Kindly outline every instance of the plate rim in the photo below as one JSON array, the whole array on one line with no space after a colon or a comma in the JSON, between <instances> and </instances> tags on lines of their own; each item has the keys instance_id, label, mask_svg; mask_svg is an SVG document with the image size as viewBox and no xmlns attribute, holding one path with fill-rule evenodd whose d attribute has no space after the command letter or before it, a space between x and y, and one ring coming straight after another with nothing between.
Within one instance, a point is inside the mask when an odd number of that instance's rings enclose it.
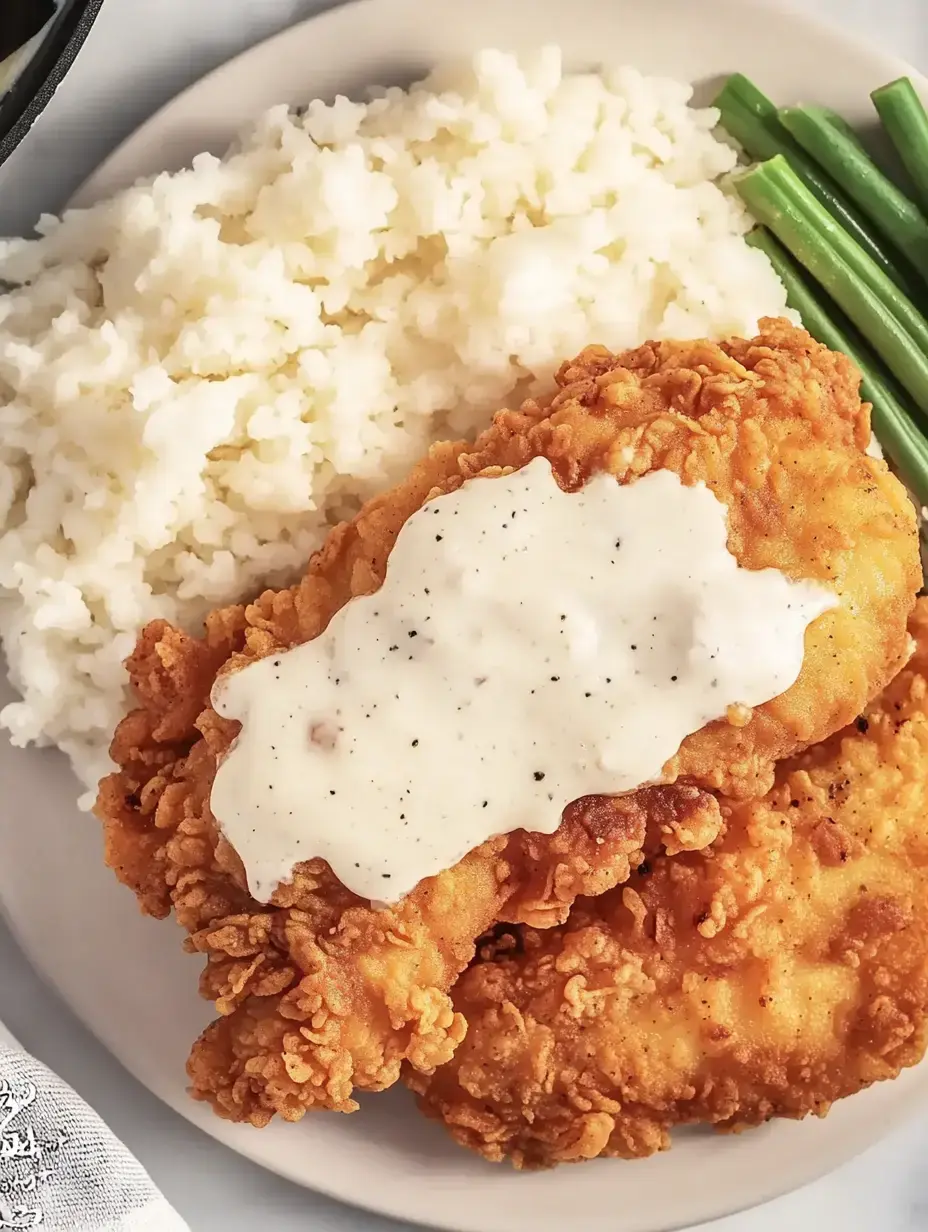
<instances>
[{"instance_id":1,"label":"plate rim","mask_svg":"<svg viewBox=\"0 0 928 1232\"><path fill-rule=\"evenodd\" d=\"M188 1100L180 1101L153 1090L138 1074L136 1066L123 1058L123 1049L114 1049L77 1010L23 936L1 893L0 912L15 940L44 984L71 1009L90 1034L102 1044L115 1062L144 1085L151 1095L218 1142L284 1179L371 1214L402 1220L420 1227L442 1228L447 1232L461 1232L466 1226L440 1210L427 1222L389 1201L378 1204L364 1192L347 1195L344 1187L326 1183L325 1176L309 1181L286 1161L259 1159L219 1132L226 1124L191 1115L202 1107ZM132 147L158 128L165 114L263 49L265 54L276 45L281 46L309 28L318 31L321 25L360 20L379 9L388 10L399 0L336 0L335 4L260 41L210 71L171 98L117 145L82 183L65 208L83 208L97 200L97 185L109 176ZM901 1094L889 1127L878 1127L875 1134L855 1134L850 1150L832 1151L824 1166L812 1161L799 1176L780 1181L778 1172L750 1198L730 1206L721 1195L694 1216L655 1228L653 1232L679 1232L693 1226L693 1217L701 1224L739 1214L801 1189L876 1145L890 1131L907 1123L927 1101L924 1091L914 1087ZM927 98L928 77L896 54L869 46L865 39L823 18L797 10L794 4L773 0L738 0L740 11L757 20L772 18L831 41L838 54L842 51L883 64L888 72L909 75ZM684 6L688 0L672 0ZM135 181L122 181L123 188ZM453 0L436 0L448 4Z\"/></svg>"},{"instance_id":2,"label":"plate rim","mask_svg":"<svg viewBox=\"0 0 928 1232\"><path fill-rule=\"evenodd\" d=\"M215 67L172 97L122 140L81 183L67 202L65 209L84 208L95 203L98 182L110 175L128 149L155 129L164 114L262 48L267 50L290 40L296 31L334 21L346 20L353 12L360 21L368 11L391 4L392 0L332 0L330 6L259 41ZM897 75L908 75L924 95L928 96L928 75L894 53L868 47L863 37L815 14L808 14L797 7L793 0L739 0L742 11L752 10L758 20L767 17L791 21L855 54L863 54L893 64ZM459 0L430 0L434 4L453 4ZM94 0L99 7L104 0Z\"/></svg>"}]
</instances>

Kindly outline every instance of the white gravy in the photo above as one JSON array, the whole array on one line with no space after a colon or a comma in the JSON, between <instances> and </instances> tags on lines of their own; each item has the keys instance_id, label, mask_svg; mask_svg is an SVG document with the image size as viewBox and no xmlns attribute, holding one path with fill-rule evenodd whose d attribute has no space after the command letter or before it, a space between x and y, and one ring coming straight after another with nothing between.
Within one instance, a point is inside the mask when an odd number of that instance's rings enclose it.
<instances>
[{"instance_id":1,"label":"white gravy","mask_svg":"<svg viewBox=\"0 0 928 1232\"><path fill-rule=\"evenodd\" d=\"M884 460L884 454L880 443L875 434L871 432L871 436L865 451L867 456L880 460Z\"/></svg>"},{"instance_id":2,"label":"white gravy","mask_svg":"<svg viewBox=\"0 0 928 1232\"><path fill-rule=\"evenodd\" d=\"M425 505L402 527L380 591L348 602L317 639L224 677L214 687L212 703L221 715L242 721L241 733L219 767L211 797L212 812L244 863L252 895L265 902L300 860L323 856L346 887L372 901L392 903L490 837L520 829L549 833L557 829L565 805L585 794L618 794L656 780L685 737L736 704L754 707L786 691L800 673L807 625L837 602L834 594L814 582L793 582L777 570L743 570L727 548L727 509L704 485L684 486L672 471L656 471L627 486L601 472L576 493L562 492L547 461L540 458L506 477L475 479Z\"/></svg>"}]
</instances>

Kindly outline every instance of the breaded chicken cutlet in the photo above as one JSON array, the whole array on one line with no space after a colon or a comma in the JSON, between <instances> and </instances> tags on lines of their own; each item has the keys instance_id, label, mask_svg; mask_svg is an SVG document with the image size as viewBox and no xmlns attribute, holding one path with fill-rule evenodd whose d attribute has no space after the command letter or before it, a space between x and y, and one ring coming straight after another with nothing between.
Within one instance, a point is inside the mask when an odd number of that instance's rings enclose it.
<instances>
[{"instance_id":1,"label":"breaded chicken cutlet","mask_svg":"<svg viewBox=\"0 0 928 1232\"><path fill-rule=\"evenodd\" d=\"M455 1008L465 1016L469 1030L453 1061L430 1078L410 1071L408 1084L421 1093L424 1111L443 1120L456 1140L489 1158L531 1168L603 1155L638 1158L669 1147L673 1128L702 1122L735 1131L777 1117L824 1115L832 1103L923 1059L928 1032L928 599L920 599L912 622L917 654L876 703L845 731L779 766L774 789L759 802L723 802L727 833L707 852L646 861L625 887L575 905L565 928L514 930L483 951L488 960L467 971L454 991Z\"/></svg>"},{"instance_id":2,"label":"breaded chicken cutlet","mask_svg":"<svg viewBox=\"0 0 928 1232\"><path fill-rule=\"evenodd\" d=\"M711 789L744 798L769 789L775 761L826 737L857 715L895 674L907 655L906 623L920 579L914 512L902 487L882 463L864 454L871 430L853 366L784 321L768 321L756 340L650 344L618 358L595 346L561 368L553 400L500 413L476 443L437 445L404 483L367 505L353 521L334 530L298 585L213 614L201 639L156 621L143 632L128 667L140 705L118 728L111 751L120 770L102 783L97 808L105 828L107 860L152 916L175 913L193 948L208 958L201 986L221 1015L194 1046L189 1065L194 1092L224 1116L262 1126L276 1112L293 1121L313 1106L353 1110L353 1088L379 1090L396 1081L403 1061L426 1073L450 1059L465 1030L447 992L474 953L474 939L499 919L547 927L563 922L575 897L601 893L625 880L645 849L673 852L703 848L719 833L720 813ZM704 483L728 509L729 548L741 565L824 582L841 601L807 630L804 666L796 683L772 702L705 727L687 738L662 775L671 788L644 790L623 799L589 798L572 805L554 836L520 832L484 843L453 868L423 882L396 906L379 910L347 891L321 859L302 861L266 906L250 897L241 861L223 837L208 803L216 768L236 736L237 724L220 718L208 702L217 675L315 638L349 599L378 590L400 528L426 501L478 476L498 475L548 457L561 487L572 491L603 469L623 484L665 467L689 484Z\"/></svg>"}]
</instances>

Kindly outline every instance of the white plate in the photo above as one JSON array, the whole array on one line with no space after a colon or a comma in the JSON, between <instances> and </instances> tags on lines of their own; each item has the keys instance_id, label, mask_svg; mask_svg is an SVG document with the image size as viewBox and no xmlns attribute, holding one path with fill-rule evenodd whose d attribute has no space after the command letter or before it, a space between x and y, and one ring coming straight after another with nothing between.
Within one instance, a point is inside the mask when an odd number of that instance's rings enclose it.
<instances>
[{"instance_id":1,"label":"white plate","mask_svg":"<svg viewBox=\"0 0 928 1232\"><path fill-rule=\"evenodd\" d=\"M3 807L0 816L0 902L32 961L118 1059L157 1096L233 1149L292 1180L380 1212L463 1232L563 1232L567 1227L614 1232L661 1232L731 1213L805 1184L864 1149L916 1107L928 1105L928 1066L839 1105L826 1121L780 1122L735 1138L696 1133L682 1137L671 1153L633 1164L605 1161L542 1175L523 1175L484 1163L451 1145L440 1128L421 1119L402 1090L371 1097L357 1116L309 1115L298 1127L277 1122L261 1132L220 1121L185 1097L184 1061L189 1046L210 1015L195 993L199 961L181 954L178 929L141 918L131 897L102 866L97 824L75 810L76 784L57 753L15 750L0 744ZM367 0L298 26L225 66L172 102L110 158L78 195L83 204L158 169L176 167L204 148L221 154L239 126L267 106L407 79L439 58L488 45L514 47L558 41L576 66L607 58L635 64L646 71L703 81L738 68L780 100L821 100L859 122L869 115L868 91L905 71L905 66L806 20L747 0L553 0Z\"/></svg>"}]
</instances>

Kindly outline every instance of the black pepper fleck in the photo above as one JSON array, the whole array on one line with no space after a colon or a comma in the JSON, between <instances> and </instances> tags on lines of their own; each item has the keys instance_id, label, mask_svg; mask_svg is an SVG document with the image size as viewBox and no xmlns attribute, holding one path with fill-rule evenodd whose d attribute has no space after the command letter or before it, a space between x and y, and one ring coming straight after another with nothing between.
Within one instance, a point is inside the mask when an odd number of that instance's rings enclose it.
<instances>
[{"instance_id":1,"label":"black pepper fleck","mask_svg":"<svg viewBox=\"0 0 928 1232\"><path fill-rule=\"evenodd\" d=\"M534 779L538 782L542 781L545 777L545 772L535 770L534 775Z\"/></svg>"}]
</instances>

